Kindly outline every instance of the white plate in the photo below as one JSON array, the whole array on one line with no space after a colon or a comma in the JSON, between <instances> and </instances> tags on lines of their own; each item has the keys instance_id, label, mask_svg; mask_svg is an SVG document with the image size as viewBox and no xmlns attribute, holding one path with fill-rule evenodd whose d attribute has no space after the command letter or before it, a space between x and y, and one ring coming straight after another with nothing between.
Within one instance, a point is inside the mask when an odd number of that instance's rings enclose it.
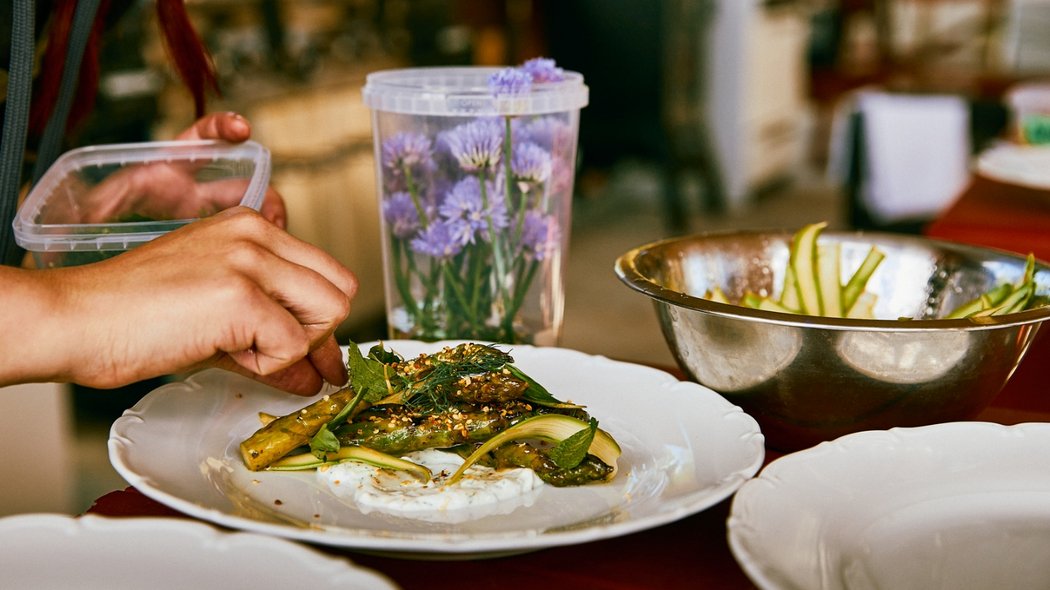
<instances>
[{"instance_id":1,"label":"white plate","mask_svg":"<svg viewBox=\"0 0 1050 590\"><path fill-rule=\"evenodd\" d=\"M713 392L695 383L681 382L663 371L563 349L510 346L516 365L560 398L583 403L623 448L618 476L611 483L570 488L544 487L532 503L507 514L456 524L431 523L358 512L316 484L313 473L249 472L242 464L237 445L259 427L257 413L287 414L308 402L226 372L211 370L150 393L114 423L109 442L111 462L123 477L146 495L182 512L230 527L273 534L316 543L378 551L428 553L432 556L472 555L522 551L612 537L668 523L704 509L729 496L759 469L764 455L763 439L755 420ZM410 341L387 341L386 346L409 358L438 348L446 343L426 344Z\"/></svg>"},{"instance_id":2,"label":"white plate","mask_svg":"<svg viewBox=\"0 0 1050 590\"><path fill-rule=\"evenodd\" d=\"M1046 588L1050 577L1050 423L1027 424L1010 427L982 422L961 422L922 427L857 433L778 459L740 489L734 499L728 525L731 550L747 574L764 589L967 588Z\"/></svg>"},{"instance_id":3,"label":"white plate","mask_svg":"<svg viewBox=\"0 0 1050 590\"><path fill-rule=\"evenodd\" d=\"M1050 146L1030 146L1011 144L1005 144L990 148L979 155L976 166L978 172L985 177L1002 182L1037 189L1050 189Z\"/></svg>"},{"instance_id":4,"label":"white plate","mask_svg":"<svg viewBox=\"0 0 1050 590\"><path fill-rule=\"evenodd\" d=\"M77 518L54 514L30 514L1 518L0 524L0 588L64 589L151 589L314 588L377 590L394 589L391 582L375 573L352 565L349 561L325 556L304 546L280 539L251 533L226 533L200 522L169 518L107 518L90 515Z\"/></svg>"}]
</instances>

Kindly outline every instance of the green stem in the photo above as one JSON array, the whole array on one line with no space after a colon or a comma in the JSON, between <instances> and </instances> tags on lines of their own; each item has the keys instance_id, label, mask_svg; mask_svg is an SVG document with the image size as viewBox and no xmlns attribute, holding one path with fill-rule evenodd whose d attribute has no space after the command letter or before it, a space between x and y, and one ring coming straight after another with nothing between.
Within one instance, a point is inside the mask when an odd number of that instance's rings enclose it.
<instances>
[{"instance_id":1,"label":"green stem","mask_svg":"<svg viewBox=\"0 0 1050 590\"><path fill-rule=\"evenodd\" d=\"M505 117L505 130L503 152L503 158L505 173L505 198L509 209L512 203L511 198L513 185L512 158L512 117ZM524 194L519 201L518 211L520 216L524 209ZM520 232L518 236L520 239Z\"/></svg>"},{"instance_id":2,"label":"green stem","mask_svg":"<svg viewBox=\"0 0 1050 590\"><path fill-rule=\"evenodd\" d=\"M441 266L445 279L445 283L454 296L454 302L450 302L450 308L452 303L457 303L464 312L465 319L472 329L477 328L477 321L476 314L471 311L469 303L459 282L459 278L449 265L443 263Z\"/></svg>"},{"instance_id":3,"label":"green stem","mask_svg":"<svg viewBox=\"0 0 1050 590\"><path fill-rule=\"evenodd\" d=\"M511 205L511 194L514 186L512 180L513 176L512 167L512 141L511 136L512 132L511 117L506 117L506 126L504 148L504 160L506 163L505 171L507 203ZM524 220L528 199L528 192L524 190L519 195L517 206L517 211L514 217L514 246L520 245L522 237L524 225Z\"/></svg>"},{"instance_id":4,"label":"green stem","mask_svg":"<svg viewBox=\"0 0 1050 590\"><path fill-rule=\"evenodd\" d=\"M437 281L440 270L440 266L439 261L432 259L430 261L429 276L425 279L421 270L419 274L420 279L426 289L427 294L424 299L423 308L423 315L421 323L423 334L432 338L434 330L437 328L434 306L437 301L436 291Z\"/></svg>"},{"instance_id":5,"label":"green stem","mask_svg":"<svg viewBox=\"0 0 1050 590\"><path fill-rule=\"evenodd\" d=\"M406 165L404 171L408 192L419 217L421 225L425 230L428 226L428 220L423 207L419 198L418 191L413 178L410 167Z\"/></svg>"},{"instance_id":6,"label":"green stem","mask_svg":"<svg viewBox=\"0 0 1050 590\"><path fill-rule=\"evenodd\" d=\"M419 310L409 287L408 278L402 271L402 258L406 255L401 246L401 242L398 238L391 236L391 246L393 254L393 272L396 286L401 297L406 311L410 314L414 321L418 321ZM410 275L412 266L411 262L407 262L408 272ZM409 261L412 260L411 254L407 254Z\"/></svg>"},{"instance_id":7,"label":"green stem","mask_svg":"<svg viewBox=\"0 0 1050 590\"><path fill-rule=\"evenodd\" d=\"M482 273L483 263L483 253L479 247L475 246L471 250L468 266L469 287L470 313L476 317L480 312L480 295L482 291L482 283L483 277Z\"/></svg>"},{"instance_id":8,"label":"green stem","mask_svg":"<svg viewBox=\"0 0 1050 590\"><path fill-rule=\"evenodd\" d=\"M533 260L524 272L524 276L521 275L523 269L519 268L517 274L519 278L515 286L515 292L511 304L507 309L503 324L504 331L509 341L514 341L513 324L515 318L522 304L539 266L539 261Z\"/></svg>"},{"instance_id":9,"label":"green stem","mask_svg":"<svg viewBox=\"0 0 1050 590\"><path fill-rule=\"evenodd\" d=\"M501 234L497 231L490 213L486 218L486 222L490 236L493 251L494 263L497 275L497 289L500 299L504 299L505 293L504 282L506 275L506 266L503 254L503 242ZM485 180L484 171L478 173L483 210L490 211L490 207Z\"/></svg>"}]
</instances>

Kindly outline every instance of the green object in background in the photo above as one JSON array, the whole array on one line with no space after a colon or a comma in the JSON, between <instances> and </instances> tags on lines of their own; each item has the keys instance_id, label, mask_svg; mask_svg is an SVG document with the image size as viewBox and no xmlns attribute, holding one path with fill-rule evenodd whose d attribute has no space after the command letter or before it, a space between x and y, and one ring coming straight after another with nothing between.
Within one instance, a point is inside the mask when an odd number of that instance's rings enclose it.
<instances>
[{"instance_id":1,"label":"green object in background","mask_svg":"<svg viewBox=\"0 0 1050 590\"><path fill-rule=\"evenodd\" d=\"M1022 136L1028 144L1039 145L1050 144L1050 115L1039 114L1024 116L1021 122L1021 128Z\"/></svg>"}]
</instances>

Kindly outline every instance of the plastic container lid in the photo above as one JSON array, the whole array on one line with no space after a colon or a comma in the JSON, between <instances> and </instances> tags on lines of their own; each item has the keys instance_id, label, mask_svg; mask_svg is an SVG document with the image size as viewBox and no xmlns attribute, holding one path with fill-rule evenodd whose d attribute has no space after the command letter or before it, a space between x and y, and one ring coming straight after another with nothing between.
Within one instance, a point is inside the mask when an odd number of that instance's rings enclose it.
<instances>
[{"instance_id":1,"label":"plastic container lid","mask_svg":"<svg viewBox=\"0 0 1050 590\"><path fill-rule=\"evenodd\" d=\"M503 68L492 67L431 67L380 71L368 75L363 92L365 104L374 110L417 115L452 116L498 116L533 115L577 110L587 105L589 95L582 74L565 70L563 81L534 83L527 94L495 96L489 88L489 77Z\"/></svg>"},{"instance_id":2,"label":"plastic container lid","mask_svg":"<svg viewBox=\"0 0 1050 590\"><path fill-rule=\"evenodd\" d=\"M1010 88L1006 94L1006 101L1015 112L1027 112L1036 111L1044 113L1050 112L1050 81L1037 81L1020 83Z\"/></svg>"},{"instance_id":3,"label":"plastic container lid","mask_svg":"<svg viewBox=\"0 0 1050 590\"><path fill-rule=\"evenodd\" d=\"M271 164L269 150L253 141L233 144L216 140L154 142L90 146L69 151L56 160L30 192L13 221L16 242L30 252L76 252L126 250L151 240L205 216L236 205L260 210L269 182ZM168 199L168 203L151 201L150 181L155 180L170 189L172 176L157 175L147 170L141 177L146 183L121 183L118 173L134 173L133 168L158 164L171 166L167 169L188 184L175 190L176 199ZM198 209L190 216L176 208L187 203L177 191L209 191L218 196L213 207ZM100 203L110 207L121 199L146 204L140 208L118 208L116 218L97 220L92 218ZM139 195L124 190L132 184L145 186ZM112 196L105 192L110 187L117 187ZM166 206L172 215L163 213Z\"/></svg>"}]
</instances>

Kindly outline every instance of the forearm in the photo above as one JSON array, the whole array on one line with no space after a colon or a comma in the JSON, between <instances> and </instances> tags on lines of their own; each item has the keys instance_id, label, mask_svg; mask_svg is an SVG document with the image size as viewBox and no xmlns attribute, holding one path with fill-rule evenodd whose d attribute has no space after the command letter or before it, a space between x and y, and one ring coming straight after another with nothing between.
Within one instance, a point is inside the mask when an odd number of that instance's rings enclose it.
<instances>
[{"instance_id":1,"label":"forearm","mask_svg":"<svg viewBox=\"0 0 1050 590\"><path fill-rule=\"evenodd\" d=\"M55 271L36 271L0 266L0 386L25 382L64 381L68 374L68 368L64 366L64 356L60 349L64 348L61 306L61 293L55 280Z\"/></svg>"}]
</instances>

